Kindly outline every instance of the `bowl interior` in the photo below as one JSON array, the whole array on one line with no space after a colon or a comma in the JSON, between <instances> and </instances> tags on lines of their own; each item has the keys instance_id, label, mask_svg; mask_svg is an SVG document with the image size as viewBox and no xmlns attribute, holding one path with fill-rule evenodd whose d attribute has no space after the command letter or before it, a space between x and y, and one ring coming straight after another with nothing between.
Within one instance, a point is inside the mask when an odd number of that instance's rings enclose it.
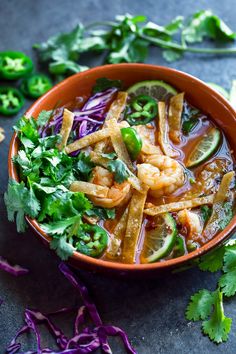
<instances>
[{"instance_id":1,"label":"bowl interior","mask_svg":"<svg viewBox=\"0 0 236 354\"><path fill-rule=\"evenodd\" d=\"M78 96L89 95L96 79L103 77L122 80L125 88L139 81L146 80L161 80L165 81L180 91L185 92L186 99L192 104L210 116L221 128L225 133L233 151L236 149L236 139L234 138L236 126L236 112L224 98L201 81L187 74L168 68L142 64L117 64L98 67L82 73L74 75L57 85L32 105L25 115L37 118L38 114L43 110L49 110L56 106L62 106L69 102ZM199 249L187 255L174 259L163 262L141 265L130 265L105 261L88 257L77 253L74 254L72 261L75 266L87 264L92 269L98 268L138 272L142 270L148 271L171 267L179 265L196 257L206 252L220 243L232 234L236 221L236 217L234 217L230 224L213 239ZM18 148L18 144L15 134L11 142L9 157L9 173L12 178L18 179L17 172L10 158L16 154ZM49 239L38 226L37 222L28 218L28 222L44 241L48 241Z\"/></svg>"}]
</instances>

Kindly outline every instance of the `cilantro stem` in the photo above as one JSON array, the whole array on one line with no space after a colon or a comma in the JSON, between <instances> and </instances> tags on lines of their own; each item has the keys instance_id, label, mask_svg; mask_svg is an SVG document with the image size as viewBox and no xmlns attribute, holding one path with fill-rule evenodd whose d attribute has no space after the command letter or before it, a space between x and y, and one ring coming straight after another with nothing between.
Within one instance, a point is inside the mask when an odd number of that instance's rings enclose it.
<instances>
[{"instance_id":1,"label":"cilantro stem","mask_svg":"<svg viewBox=\"0 0 236 354\"><path fill-rule=\"evenodd\" d=\"M174 49L184 52L202 53L213 54L236 54L236 48L209 48L189 47L181 45L177 43L171 42L167 42L163 40L151 37L143 34L139 34L139 37L148 41L154 44L159 45L165 48Z\"/></svg>"},{"instance_id":2,"label":"cilantro stem","mask_svg":"<svg viewBox=\"0 0 236 354\"><path fill-rule=\"evenodd\" d=\"M148 36L139 32L138 37L150 42L151 43L165 48L166 49L172 49L177 50L182 52L186 52L212 54L236 54L236 48L208 48L190 47L186 46L185 43L180 44L173 42L168 42L164 40ZM84 28L87 30L94 27L103 26L107 26L111 27L119 25L119 23L111 21L103 21L99 22L95 22L88 25Z\"/></svg>"}]
</instances>

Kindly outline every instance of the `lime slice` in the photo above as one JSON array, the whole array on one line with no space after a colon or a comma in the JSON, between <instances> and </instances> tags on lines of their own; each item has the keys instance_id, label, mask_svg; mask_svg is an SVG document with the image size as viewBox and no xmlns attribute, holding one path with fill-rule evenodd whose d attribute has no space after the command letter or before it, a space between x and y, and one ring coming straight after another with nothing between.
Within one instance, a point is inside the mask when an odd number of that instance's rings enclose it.
<instances>
[{"instance_id":1,"label":"lime slice","mask_svg":"<svg viewBox=\"0 0 236 354\"><path fill-rule=\"evenodd\" d=\"M173 95L177 94L177 91L173 87L166 83L162 81L156 80L152 80L148 81L143 81L139 82L128 88L127 92L128 92L131 97L133 96L144 95L148 95L158 100L164 101L168 101Z\"/></svg>"},{"instance_id":2,"label":"lime slice","mask_svg":"<svg viewBox=\"0 0 236 354\"><path fill-rule=\"evenodd\" d=\"M221 136L221 135L219 130L215 128L211 128L208 132L195 146L189 156L186 163L186 167L190 168L198 165L208 159L217 148L220 142Z\"/></svg>"},{"instance_id":3,"label":"lime slice","mask_svg":"<svg viewBox=\"0 0 236 354\"><path fill-rule=\"evenodd\" d=\"M174 219L170 213L165 213L155 217L154 222L156 227L150 230L146 230L145 234L145 238L143 248L141 255L141 263L151 263L156 261L169 255L173 248L174 247L177 235L177 231L176 224Z\"/></svg>"},{"instance_id":4,"label":"lime slice","mask_svg":"<svg viewBox=\"0 0 236 354\"><path fill-rule=\"evenodd\" d=\"M207 82L207 85L211 87L211 88L215 90L225 97L227 99L229 99L229 93L221 86L217 84L209 82Z\"/></svg>"}]
</instances>

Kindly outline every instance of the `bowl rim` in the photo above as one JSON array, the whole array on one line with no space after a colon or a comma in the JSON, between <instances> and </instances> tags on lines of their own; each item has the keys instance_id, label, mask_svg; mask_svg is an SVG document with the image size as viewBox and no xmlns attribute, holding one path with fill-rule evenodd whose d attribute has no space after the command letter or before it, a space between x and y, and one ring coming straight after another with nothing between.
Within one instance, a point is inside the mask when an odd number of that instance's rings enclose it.
<instances>
[{"instance_id":1,"label":"bowl rim","mask_svg":"<svg viewBox=\"0 0 236 354\"><path fill-rule=\"evenodd\" d=\"M98 269L113 270L123 272L142 272L161 269L166 269L180 266L197 258L203 255L218 246L229 238L236 228L236 214L226 228L216 235L215 237L198 249L180 257L155 263L141 264L129 264L104 260L98 258L94 258L75 251L68 261L71 259L80 263L85 263ZM236 112L229 102L219 93L217 92L201 80L193 76L182 71L167 67L149 64L133 63L122 63L120 64L111 64L98 66L77 74L71 76L56 85L32 104L27 110L25 114L28 117L32 115L34 111L44 100L59 89L66 87L69 82L77 81L77 77L85 76L95 72L104 71L108 68L115 67L117 68L132 67L139 69L148 69L171 73L174 75L181 76L192 81L200 85L224 105L231 115L235 117L235 125L236 123ZM18 175L13 163L12 158L17 150L18 139L15 132L13 133L10 143L8 158L8 168L9 178L19 181ZM44 233L36 220L26 216L26 219L28 223L38 236L49 244L51 237Z\"/></svg>"}]
</instances>

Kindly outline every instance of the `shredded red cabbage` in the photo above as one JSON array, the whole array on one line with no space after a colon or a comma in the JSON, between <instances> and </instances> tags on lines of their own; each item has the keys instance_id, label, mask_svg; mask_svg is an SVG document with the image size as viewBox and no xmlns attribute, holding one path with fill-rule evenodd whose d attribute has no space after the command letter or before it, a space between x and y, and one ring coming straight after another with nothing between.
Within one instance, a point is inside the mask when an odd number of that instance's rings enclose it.
<instances>
[{"instance_id":1,"label":"shredded red cabbage","mask_svg":"<svg viewBox=\"0 0 236 354\"><path fill-rule=\"evenodd\" d=\"M18 352L21 348L21 344L17 342L18 337L31 330L35 334L37 343L37 351L28 351L20 354L36 354L40 353L63 354L88 354L93 352L99 348L101 348L104 353L113 354L107 340L107 336L118 336L122 339L127 352L131 354L136 354L136 352L131 345L125 332L121 329L117 327L103 325L102 321L94 303L90 299L87 288L85 286L72 272L67 265L61 262L59 269L77 290L80 294L85 305L77 309L77 314L75 319L73 335L70 339L66 337L62 331L51 321L51 316L75 310L75 308L63 308L55 312L46 315L36 310L25 309L25 324L17 333L11 342L7 349L7 353L12 354ZM46 324L55 339L60 351L55 351L49 348L41 348L41 337L37 325L42 323ZM88 312L95 327L84 327L85 323L85 316Z\"/></svg>"},{"instance_id":2,"label":"shredded red cabbage","mask_svg":"<svg viewBox=\"0 0 236 354\"><path fill-rule=\"evenodd\" d=\"M5 271L15 276L19 276L27 274L29 271L29 270L18 265L10 265L8 261L2 257L0 255L0 269Z\"/></svg>"},{"instance_id":3,"label":"shredded red cabbage","mask_svg":"<svg viewBox=\"0 0 236 354\"><path fill-rule=\"evenodd\" d=\"M75 117L72 129L74 133L74 140L81 138L99 129L99 128L103 123L105 119L106 115L106 110L107 106L111 101L117 91L117 88L111 88L105 91L97 93L91 96L80 110L74 110ZM54 116L40 131L40 136L44 138L45 137L52 134L58 134L61 128L63 117L63 108L59 108ZM74 152L71 156L76 156L79 152Z\"/></svg>"}]
</instances>

